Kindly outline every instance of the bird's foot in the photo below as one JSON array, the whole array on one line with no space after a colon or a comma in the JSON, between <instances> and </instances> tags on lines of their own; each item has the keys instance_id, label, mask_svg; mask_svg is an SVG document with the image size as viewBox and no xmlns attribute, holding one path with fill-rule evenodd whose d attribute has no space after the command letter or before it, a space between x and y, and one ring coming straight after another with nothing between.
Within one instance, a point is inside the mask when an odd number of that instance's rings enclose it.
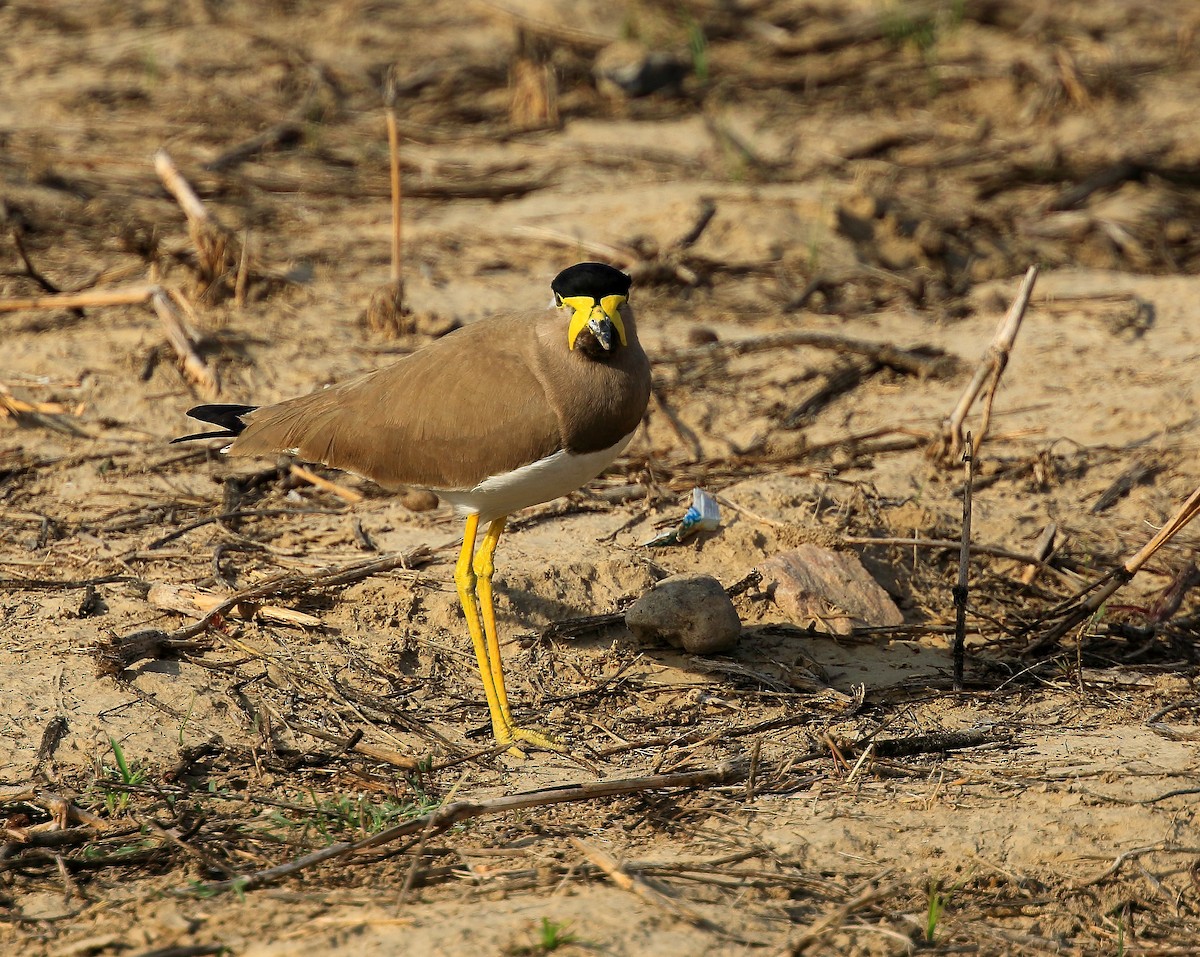
<instances>
[{"instance_id":1,"label":"bird's foot","mask_svg":"<svg viewBox=\"0 0 1200 957\"><path fill-rule=\"evenodd\" d=\"M511 744L505 753L514 757L524 758L527 750L538 750L564 754L569 753L569 749L566 744L554 736L539 731L513 726L509 726L507 735L502 733L496 737L500 745Z\"/></svg>"}]
</instances>

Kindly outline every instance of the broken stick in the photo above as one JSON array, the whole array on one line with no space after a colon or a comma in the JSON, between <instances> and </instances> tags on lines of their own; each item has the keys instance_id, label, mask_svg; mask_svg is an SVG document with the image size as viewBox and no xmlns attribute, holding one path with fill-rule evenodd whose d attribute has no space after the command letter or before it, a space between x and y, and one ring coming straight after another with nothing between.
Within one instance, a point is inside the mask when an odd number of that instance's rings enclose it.
<instances>
[{"instance_id":1,"label":"broken stick","mask_svg":"<svg viewBox=\"0 0 1200 957\"><path fill-rule=\"evenodd\" d=\"M978 365L974 375L951 414L945 422L938 440L932 451L931 457L944 463L957 463L961 458L964 447L963 425L969 411L986 385L983 419L976 433L975 448L979 448L985 439L990 423L992 403L1026 310L1039 269L1035 264L1029 268L1015 298Z\"/></svg>"},{"instance_id":2,"label":"broken stick","mask_svg":"<svg viewBox=\"0 0 1200 957\"><path fill-rule=\"evenodd\" d=\"M165 187L182 209L188 221L189 235L197 252L197 267L204 294L221 285L231 292L235 286L241 258L239 246L234 236L213 218L187 181L179 171L168 153L161 149L155 155L155 168Z\"/></svg>"},{"instance_id":3,"label":"broken stick","mask_svg":"<svg viewBox=\"0 0 1200 957\"><path fill-rule=\"evenodd\" d=\"M1065 615L1043 635L1029 653L1034 653L1052 645L1070 630L1096 613L1113 594L1136 575L1157 551L1173 538L1200 513L1200 487L1197 487L1169 520L1147 544L1119 567L1100 580L1090 585L1068 603Z\"/></svg>"},{"instance_id":4,"label":"broken stick","mask_svg":"<svg viewBox=\"0 0 1200 957\"><path fill-rule=\"evenodd\" d=\"M163 323L168 339L182 364L186 375L195 385L204 398L216 398L220 386L214 372L195 349L196 337L172 300L175 295L159 284L139 284L119 288L25 298L0 300L0 313L28 310L47 310L124 305L151 304Z\"/></svg>"},{"instance_id":5,"label":"broken stick","mask_svg":"<svg viewBox=\"0 0 1200 957\"><path fill-rule=\"evenodd\" d=\"M302 856L290 862L246 874L234 879L178 888L174 893L184 896L208 895L229 890L247 891L261 887L330 860L346 857L368 848L394 843L406 837L438 834L461 822L487 816L564 803L587 801L667 789L684 789L712 787L744 780L746 769L734 763L725 763L709 769L649 775L642 777L593 781L542 788L486 799L453 801L423 815L392 826L357 841L337 843Z\"/></svg>"},{"instance_id":6,"label":"broken stick","mask_svg":"<svg viewBox=\"0 0 1200 957\"><path fill-rule=\"evenodd\" d=\"M972 433L966 435L966 447L963 453L965 468L960 556L957 582L953 589L953 600L956 612L955 634L952 649L953 675L953 687L956 692L963 690L967 605L969 581L969 562L971 535L973 486L975 473L975 459Z\"/></svg>"},{"instance_id":7,"label":"broken stick","mask_svg":"<svg viewBox=\"0 0 1200 957\"><path fill-rule=\"evenodd\" d=\"M215 374L195 349L193 337L186 323L164 288L154 286L149 297L152 305L163 324L169 341L181 361L185 374L196 386L199 393L206 399L216 398L219 392L219 385Z\"/></svg>"}]
</instances>

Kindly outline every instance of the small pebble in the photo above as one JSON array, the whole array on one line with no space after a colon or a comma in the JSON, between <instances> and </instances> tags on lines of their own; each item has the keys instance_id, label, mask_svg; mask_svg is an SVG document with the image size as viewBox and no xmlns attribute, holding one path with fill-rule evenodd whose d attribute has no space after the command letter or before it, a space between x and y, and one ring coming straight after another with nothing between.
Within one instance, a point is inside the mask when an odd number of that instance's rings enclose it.
<instances>
[{"instance_id":1,"label":"small pebble","mask_svg":"<svg viewBox=\"0 0 1200 957\"><path fill-rule=\"evenodd\" d=\"M418 512L429 511L437 508L439 501L435 493L424 489L410 488L399 496L401 504L410 511Z\"/></svg>"}]
</instances>

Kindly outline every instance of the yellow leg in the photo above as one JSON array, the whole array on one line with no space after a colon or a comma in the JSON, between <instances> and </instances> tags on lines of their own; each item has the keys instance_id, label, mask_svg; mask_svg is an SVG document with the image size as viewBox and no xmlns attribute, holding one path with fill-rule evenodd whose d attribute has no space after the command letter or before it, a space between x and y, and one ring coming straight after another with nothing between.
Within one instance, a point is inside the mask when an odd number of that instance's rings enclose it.
<instances>
[{"instance_id":1,"label":"yellow leg","mask_svg":"<svg viewBox=\"0 0 1200 957\"><path fill-rule=\"evenodd\" d=\"M494 571L494 554L507 520L505 516L490 522L473 562L473 570L478 580L478 592L479 606L486 643L487 658L500 712L507 727L511 729L513 724L505 684L497 631L491 581Z\"/></svg>"},{"instance_id":2,"label":"yellow leg","mask_svg":"<svg viewBox=\"0 0 1200 957\"><path fill-rule=\"evenodd\" d=\"M491 582L494 571L494 554L508 518L502 517L490 523L473 561L473 571L478 583L478 600L486 642L486 655L491 674L484 679L486 687L490 681L507 735L496 734L500 743L515 742L509 754L518 755L524 754L515 743L524 743L535 749L563 752L565 747L553 737L516 726L513 721L507 697L496 623Z\"/></svg>"},{"instance_id":3,"label":"yellow leg","mask_svg":"<svg viewBox=\"0 0 1200 957\"><path fill-rule=\"evenodd\" d=\"M501 707L482 627L476 593L477 577L473 567L473 560L479 519L477 514L470 514L467 518L462 548L455 568L455 582L474 648L496 739L501 742L512 741L511 721L507 716L507 702ZM490 609L490 582L487 590L489 613L494 620L494 614Z\"/></svg>"}]
</instances>

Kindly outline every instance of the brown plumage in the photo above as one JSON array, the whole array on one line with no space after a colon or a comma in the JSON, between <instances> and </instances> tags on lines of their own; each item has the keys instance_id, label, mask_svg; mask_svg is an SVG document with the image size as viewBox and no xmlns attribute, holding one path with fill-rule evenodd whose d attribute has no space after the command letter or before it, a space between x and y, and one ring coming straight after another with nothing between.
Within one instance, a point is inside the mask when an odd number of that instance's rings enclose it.
<instances>
[{"instance_id":1,"label":"brown plumage","mask_svg":"<svg viewBox=\"0 0 1200 957\"><path fill-rule=\"evenodd\" d=\"M247 425L228 450L235 455L268 455L294 450L298 457L360 474L387 488L410 485L443 490L464 489L562 450L581 454L608 448L637 427L645 410L650 384L649 363L637 340L635 321L627 304L621 307L629 345L592 359L582 346L569 350L561 311L551 310L532 315L494 317L463 327L391 366L312 394L258 409L241 417Z\"/></svg>"}]
</instances>

